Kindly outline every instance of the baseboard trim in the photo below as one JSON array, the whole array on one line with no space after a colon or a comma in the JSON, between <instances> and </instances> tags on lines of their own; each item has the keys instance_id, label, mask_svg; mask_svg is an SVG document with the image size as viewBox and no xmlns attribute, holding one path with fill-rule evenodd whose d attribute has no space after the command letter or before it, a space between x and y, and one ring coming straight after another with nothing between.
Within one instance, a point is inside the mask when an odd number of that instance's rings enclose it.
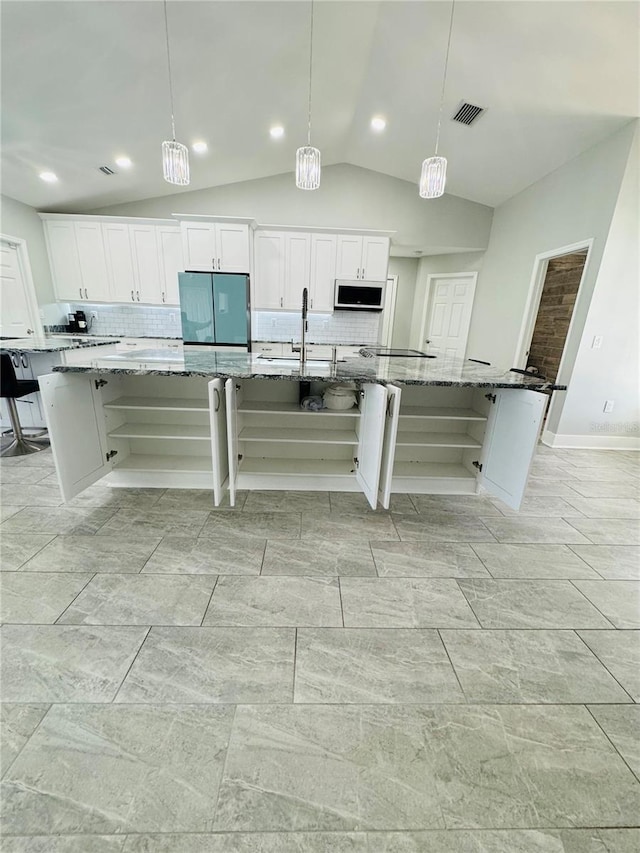
<instances>
[{"instance_id":1,"label":"baseboard trim","mask_svg":"<svg viewBox=\"0 0 640 853\"><path fill-rule=\"evenodd\" d=\"M544 445L554 448L628 450L640 450L640 436L598 435L577 435L557 434L545 429L542 434L541 441Z\"/></svg>"}]
</instances>

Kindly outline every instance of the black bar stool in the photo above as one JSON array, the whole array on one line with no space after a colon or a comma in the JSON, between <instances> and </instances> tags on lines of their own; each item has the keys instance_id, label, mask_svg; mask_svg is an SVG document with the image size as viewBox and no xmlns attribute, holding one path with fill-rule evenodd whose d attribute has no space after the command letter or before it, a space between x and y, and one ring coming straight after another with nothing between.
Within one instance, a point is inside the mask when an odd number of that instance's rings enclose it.
<instances>
[{"instance_id":1,"label":"black bar stool","mask_svg":"<svg viewBox=\"0 0 640 853\"><path fill-rule=\"evenodd\" d=\"M0 450L0 456L21 456L41 451L49 446L49 438L38 438L24 435L20 422L15 400L39 391L39 385L37 380L18 380L9 353L3 352L0 356L0 397L6 399L13 432L13 441L5 447Z\"/></svg>"}]
</instances>

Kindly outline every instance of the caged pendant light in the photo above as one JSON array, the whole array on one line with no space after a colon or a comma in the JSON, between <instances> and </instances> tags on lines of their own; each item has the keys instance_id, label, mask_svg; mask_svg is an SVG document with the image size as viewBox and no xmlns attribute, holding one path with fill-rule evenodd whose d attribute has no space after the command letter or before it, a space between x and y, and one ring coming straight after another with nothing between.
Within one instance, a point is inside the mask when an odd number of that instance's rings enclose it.
<instances>
[{"instance_id":1,"label":"caged pendant light","mask_svg":"<svg viewBox=\"0 0 640 853\"><path fill-rule=\"evenodd\" d=\"M298 149L296 153L296 186L301 189L308 190L315 190L320 186L321 170L321 151L311 145L311 115L312 81L313 37L314 2L311 0L310 47L309 74L308 121L307 145Z\"/></svg>"},{"instance_id":2,"label":"caged pendant light","mask_svg":"<svg viewBox=\"0 0 640 853\"><path fill-rule=\"evenodd\" d=\"M169 41L167 11L167 0L164 0L165 33L166 37L167 60L171 113L172 139L162 142L162 149L163 177L169 183L183 186L190 184L189 154L186 146L176 141L175 134L174 107L171 65Z\"/></svg>"},{"instance_id":3,"label":"caged pendant light","mask_svg":"<svg viewBox=\"0 0 640 853\"><path fill-rule=\"evenodd\" d=\"M419 195L423 198L436 198L442 196L445 190L447 162L446 158L438 156L438 147L440 135L442 110L445 91L447 71L454 14L455 0L452 0L449 33L445 61L438 119L435 152L434 156L423 160L419 186Z\"/></svg>"}]
</instances>

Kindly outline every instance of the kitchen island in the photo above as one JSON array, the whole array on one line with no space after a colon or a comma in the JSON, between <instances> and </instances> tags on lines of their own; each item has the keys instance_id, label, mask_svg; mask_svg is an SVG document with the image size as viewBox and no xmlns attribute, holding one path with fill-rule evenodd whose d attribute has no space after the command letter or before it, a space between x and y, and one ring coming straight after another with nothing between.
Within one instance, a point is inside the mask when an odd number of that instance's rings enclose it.
<instances>
[{"instance_id":1,"label":"kitchen island","mask_svg":"<svg viewBox=\"0 0 640 853\"><path fill-rule=\"evenodd\" d=\"M339 362L282 362L244 353L150 350L131 357L108 355L56 367L53 373L41 379L52 446L62 492L66 501L103 476L113 486L211 488L213 504L219 505L227 494L233 506L237 489L275 489L363 491L372 507L388 507L393 492L473 494L483 487L515 508L520 504L550 391L564 389L529 376L453 359L355 358ZM301 387L319 396L328 384L351 382L357 388L358 405L346 411L301 409L299 402Z\"/></svg>"}]
</instances>

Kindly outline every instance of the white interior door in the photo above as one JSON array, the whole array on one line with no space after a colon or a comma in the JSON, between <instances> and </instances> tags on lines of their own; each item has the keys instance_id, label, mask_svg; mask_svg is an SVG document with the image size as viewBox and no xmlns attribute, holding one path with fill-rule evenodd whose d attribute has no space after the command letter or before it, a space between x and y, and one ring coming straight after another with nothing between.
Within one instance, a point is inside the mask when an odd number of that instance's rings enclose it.
<instances>
[{"instance_id":1,"label":"white interior door","mask_svg":"<svg viewBox=\"0 0 640 853\"><path fill-rule=\"evenodd\" d=\"M419 349L428 348L428 353L442 356L464 358L466 350L477 277L477 273L438 275L429 276L428 285L428 298L426 303Z\"/></svg>"},{"instance_id":2,"label":"white interior door","mask_svg":"<svg viewBox=\"0 0 640 853\"><path fill-rule=\"evenodd\" d=\"M392 346L393 331L397 293L397 288L398 276L391 276L386 280L384 308L382 314L382 324L379 341L381 345L388 347Z\"/></svg>"},{"instance_id":3,"label":"white interior door","mask_svg":"<svg viewBox=\"0 0 640 853\"><path fill-rule=\"evenodd\" d=\"M39 377L40 391L42 396L49 436L62 496L66 502L110 472L112 467L106 456L106 438L100 397L95 388L95 377L82 374L53 373Z\"/></svg>"},{"instance_id":4,"label":"white interior door","mask_svg":"<svg viewBox=\"0 0 640 853\"><path fill-rule=\"evenodd\" d=\"M519 509L526 487L530 468L535 452L547 402L549 398L541 393L525 389L504 389L495 391L495 401L491 407L483 453L480 480L485 489L515 510Z\"/></svg>"},{"instance_id":5,"label":"white interior door","mask_svg":"<svg viewBox=\"0 0 640 853\"><path fill-rule=\"evenodd\" d=\"M396 443L398 428L401 397L401 389L390 384L387 388L388 399L384 431L384 438L381 465L379 491L379 500L384 509L389 509L392 485Z\"/></svg>"},{"instance_id":6,"label":"white interior door","mask_svg":"<svg viewBox=\"0 0 640 853\"><path fill-rule=\"evenodd\" d=\"M211 425L211 439L213 479L213 489L214 505L219 507L224 495L224 487L228 479L229 469L229 461L227 439L227 427L224 383L222 379L217 378L208 383L210 421Z\"/></svg>"},{"instance_id":7,"label":"white interior door","mask_svg":"<svg viewBox=\"0 0 640 853\"><path fill-rule=\"evenodd\" d=\"M237 412L237 396L234 378L226 379L225 386L226 410L227 447L228 453L228 485L230 501L230 506L235 506L236 488L236 482L238 470L238 443Z\"/></svg>"},{"instance_id":8,"label":"white interior door","mask_svg":"<svg viewBox=\"0 0 640 853\"><path fill-rule=\"evenodd\" d=\"M0 244L0 337L22 338L34 333L36 329L33 320L29 297L19 264L17 247L1 239Z\"/></svg>"},{"instance_id":9,"label":"white interior door","mask_svg":"<svg viewBox=\"0 0 640 853\"><path fill-rule=\"evenodd\" d=\"M377 506L382 450L384 437L385 415L387 400L387 392L385 386L373 384L368 384L363 387L363 395L360 407L361 412L359 424L358 465L356 471L356 479L373 509Z\"/></svg>"}]
</instances>

